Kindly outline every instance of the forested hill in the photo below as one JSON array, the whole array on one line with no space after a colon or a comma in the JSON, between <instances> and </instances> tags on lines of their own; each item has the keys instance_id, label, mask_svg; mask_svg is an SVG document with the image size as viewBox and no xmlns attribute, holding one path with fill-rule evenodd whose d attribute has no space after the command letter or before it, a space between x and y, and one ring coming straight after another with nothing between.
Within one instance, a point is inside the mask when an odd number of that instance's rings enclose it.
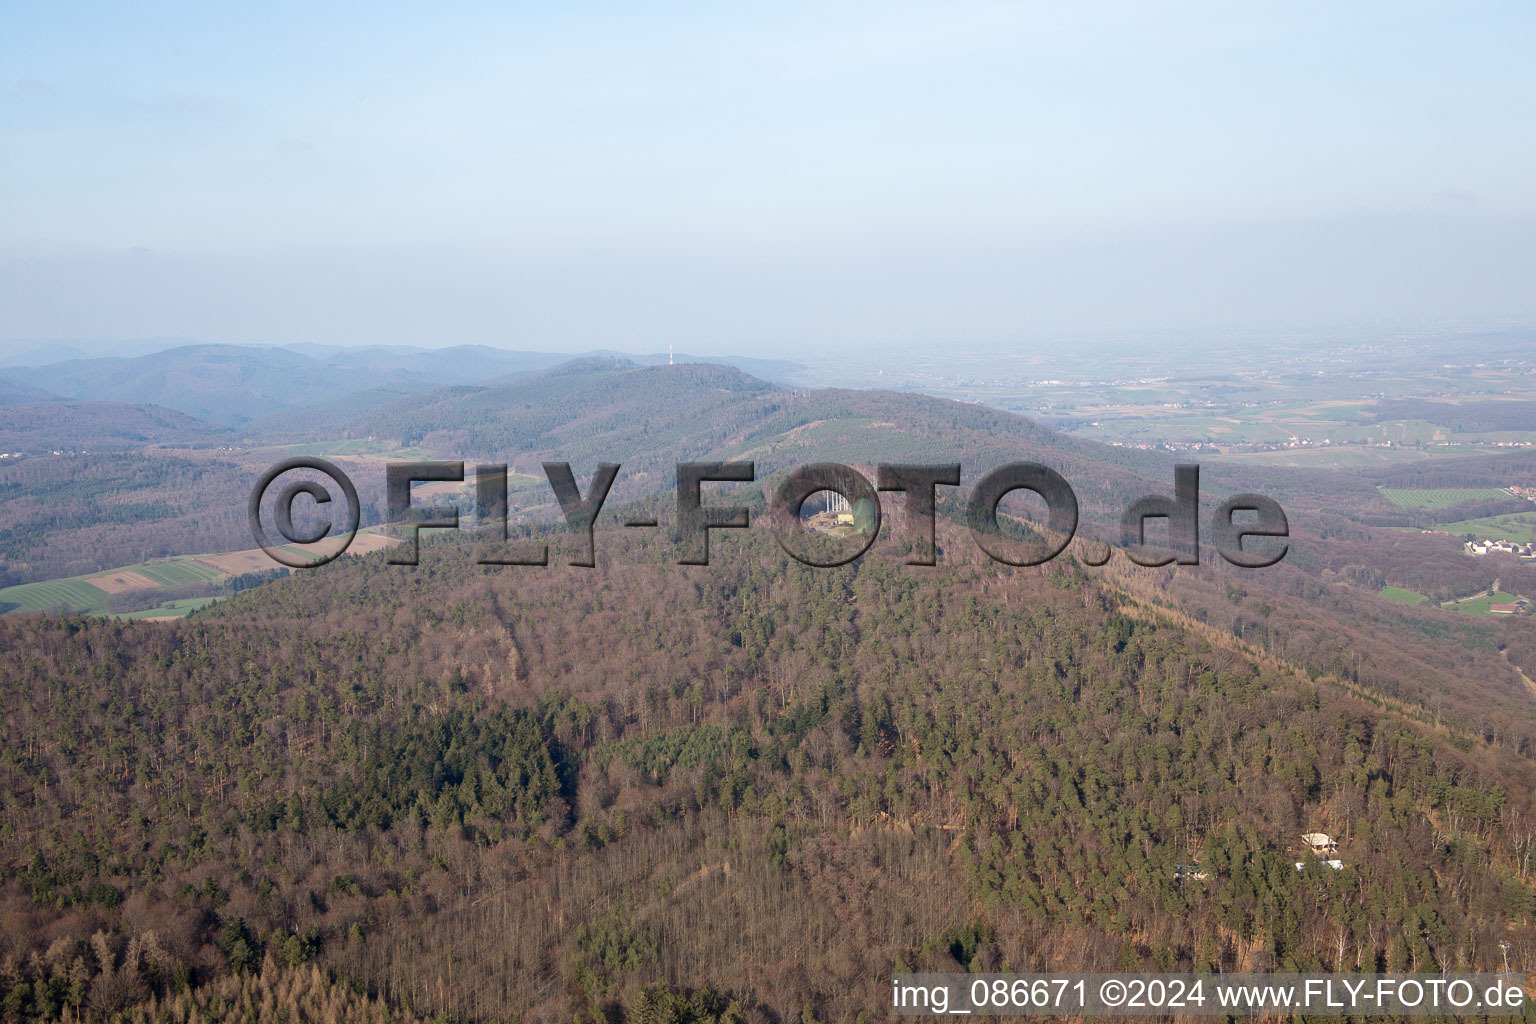
<instances>
[{"instance_id":1,"label":"forested hill","mask_svg":"<svg viewBox=\"0 0 1536 1024\"><path fill-rule=\"evenodd\" d=\"M178 347L144 356L71 360L38 367L8 368L7 374L25 383L77 400L156 404L208 422L229 426L281 407L363 387L337 374L326 375L313 372L322 368L316 361L283 349L209 345Z\"/></svg>"},{"instance_id":2,"label":"forested hill","mask_svg":"<svg viewBox=\"0 0 1536 1024\"><path fill-rule=\"evenodd\" d=\"M0 373L0 406L39 403L57 400L58 396L53 395L42 389L23 383Z\"/></svg>"},{"instance_id":3,"label":"forested hill","mask_svg":"<svg viewBox=\"0 0 1536 1024\"><path fill-rule=\"evenodd\" d=\"M224 430L165 407L111 402L43 401L35 397L28 403L0 404L0 451L34 453L57 449L117 450L169 443L217 444L226 439Z\"/></svg>"},{"instance_id":4,"label":"forested hill","mask_svg":"<svg viewBox=\"0 0 1536 1024\"><path fill-rule=\"evenodd\" d=\"M962 462L967 485L1004 461L1031 460L1045 463L1065 475L1087 508L1114 523L1126 502L1149 492L1171 493L1173 465L1193 457L1105 444L1056 432L1022 415L912 392L842 389L797 389L764 381L727 366L706 364L642 366L617 357L589 357L481 387L459 385L383 400L374 392L364 408L346 402L253 423L253 438L294 441L381 437L465 460L505 461L536 476L543 459L571 461L584 473L603 460L627 465L615 494L666 493L677 461L747 459L758 462L764 475L810 462L831 461L868 466L880 461ZM1300 508L1407 526L1410 517L1381 497L1376 480L1360 473L1273 468L1208 460L1201 468L1208 496L1258 490ZM1506 473L1513 462L1492 463L1485 459L1448 459L1437 471L1482 480Z\"/></svg>"},{"instance_id":5,"label":"forested hill","mask_svg":"<svg viewBox=\"0 0 1536 1024\"><path fill-rule=\"evenodd\" d=\"M762 530L733 534L711 567L678 567L665 541L625 531L604 536L597 569L487 569L463 537L429 543L414 571L368 556L263 587L180 624L136 624L41 617L0 621L1 861L0 1000L14 1020L195 998L262 966L262 979L315 963L332 979L410 1013L471 1020L837 1021L877 1012L893 970L1447 970L1536 965L1530 857L1536 818L1532 717L1508 671L1496 686L1491 651L1449 661L1412 655L1413 686L1394 692L1311 663L1282 597L1227 595L1270 632L1242 638L1209 621L1168 571L1133 577L1070 563L1008 572L977 557L943 524L944 564L920 571L879 556L830 571L790 563ZM1342 871L1323 868L1298 837L1316 829L1338 836ZM1460 688L1463 668L1481 676L1476 700L1434 699ZM1187 587L1238 587L1238 577L1200 574Z\"/></svg>"},{"instance_id":6,"label":"forested hill","mask_svg":"<svg viewBox=\"0 0 1536 1024\"><path fill-rule=\"evenodd\" d=\"M537 475L541 459L571 461L582 472L603 461L625 464L616 495L670 493L675 464L682 461L744 459L757 461L762 475L812 462L829 461L868 466L880 461L962 462L968 484L1002 462L1029 459L1047 463L1067 477L1085 503L1108 505L1138 496L1154 485L1171 491L1173 459L1158 453L1136 452L1061 435L1016 414L912 393L836 389L796 390L760 380L733 368L708 364L639 367L620 359L591 358L482 389L457 387L407 396L354 416L339 414L295 437L385 437L467 460L505 461Z\"/></svg>"},{"instance_id":7,"label":"forested hill","mask_svg":"<svg viewBox=\"0 0 1536 1024\"><path fill-rule=\"evenodd\" d=\"M672 495L677 462L708 459L756 461L760 478L810 462L839 461L868 467L880 461L960 462L968 488L991 466L1024 458L1044 462L1065 475L1076 491L1086 519L1112 524L1126 503L1142 494L1172 490L1172 458L1066 438L1015 414L914 394L844 390L793 391L730 368L707 364L641 367L611 357L594 357L486 388L462 385L402 395L380 388L228 430L158 407L66 402L0 408L0 451L23 451L30 457L0 468L0 540L5 539L4 583L18 583L111 568L152 556L246 549L252 544L243 510L251 485L283 453L278 444L372 440L386 453L411 445L438 458L511 463L533 479L516 478L514 504L548 518L559 515L539 464L543 460L571 461L583 481L601 461L622 463L612 500ZM378 455L334 456L356 479L370 523L383 507L383 469ZM156 482L167 476L144 464L191 459L199 464L196 496ZM157 518L124 519L120 508L154 505ZM220 451L155 451L162 444L219 446ZM104 462L100 451L143 450ZM108 543L95 529L105 521L115 524Z\"/></svg>"}]
</instances>

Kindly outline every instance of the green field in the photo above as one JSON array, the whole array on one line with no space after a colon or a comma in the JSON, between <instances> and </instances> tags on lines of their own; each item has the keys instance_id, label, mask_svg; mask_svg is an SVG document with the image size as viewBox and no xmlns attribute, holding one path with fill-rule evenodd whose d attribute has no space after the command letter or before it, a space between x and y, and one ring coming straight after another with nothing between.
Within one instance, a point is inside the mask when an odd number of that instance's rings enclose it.
<instances>
[{"instance_id":1,"label":"green field","mask_svg":"<svg viewBox=\"0 0 1536 1024\"><path fill-rule=\"evenodd\" d=\"M1456 536L1471 534L1478 538L1502 539L1521 544L1526 544L1536 540L1536 513L1511 513L1502 515L1440 524L1436 527Z\"/></svg>"},{"instance_id":2,"label":"green field","mask_svg":"<svg viewBox=\"0 0 1536 1024\"><path fill-rule=\"evenodd\" d=\"M1445 606L1449 610L1475 615L1489 615L1491 606L1495 604L1506 604L1511 603L1517 599L1517 595L1500 591L1482 597L1470 599Z\"/></svg>"},{"instance_id":3,"label":"green field","mask_svg":"<svg viewBox=\"0 0 1536 1024\"><path fill-rule=\"evenodd\" d=\"M13 611L34 612L62 606L66 606L80 612L101 612L107 596L105 592L78 578L71 578L16 585L0 590L0 611Z\"/></svg>"},{"instance_id":4,"label":"green field","mask_svg":"<svg viewBox=\"0 0 1536 1024\"><path fill-rule=\"evenodd\" d=\"M177 617L182 617L192 611L218 601L218 597L200 597L184 599L168 602L159 607L132 612L115 614L111 617L122 619L143 619Z\"/></svg>"},{"instance_id":5,"label":"green field","mask_svg":"<svg viewBox=\"0 0 1536 1024\"><path fill-rule=\"evenodd\" d=\"M1426 595L1407 589L1388 585L1383 587L1379 595L1393 602L1410 605L1418 605L1431 603Z\"/></svg>"},{"instance_id":6,"label":"green field","mask_svg":"<svg viewBox=\"0 0 1536 1024\"><path fill-rule=\"evenodd\" d=\"M144 563L126 568L166 587L218 580L224 575L216 570L190 559L178 558L169 560Z\"/></svg>"},{"instance_id":7,"label":"green field","mask_svg":"<svg viewBox=\"0 0 1536 1024\"><path fill-rule=\"evenodd\" d=\"M1380 491L1386 499L1401 508L1429 509L1443 509L1466 501L1485 500L1495 500L1511 497L1507 491L1493 488L1448 488L1426 489L1402 489L1381 487Z\"/></svg>"}]
</instances>

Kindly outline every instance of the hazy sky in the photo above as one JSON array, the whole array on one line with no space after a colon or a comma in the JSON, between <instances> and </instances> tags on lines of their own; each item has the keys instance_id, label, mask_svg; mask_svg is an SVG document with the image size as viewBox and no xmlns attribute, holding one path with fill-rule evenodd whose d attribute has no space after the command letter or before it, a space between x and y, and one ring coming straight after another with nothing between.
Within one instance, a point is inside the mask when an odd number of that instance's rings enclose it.
<instances>
[{"instance_id":1,"label":"hazy sky","mask_svg":"<svg viewBox=\"0 0 1536 1024\"><path fill-rule=\"evenodd\" d=\"M7 8L0 44L0 338L185 336L228 342L486 344L549 350L686 348L760 354L806 352L830 341L1023 343L1059 332L1536 317L1536 4L1518 2L1244 3L1232 2L776 3L642 4L17 3Z\"/></svg>"}]
</instances>

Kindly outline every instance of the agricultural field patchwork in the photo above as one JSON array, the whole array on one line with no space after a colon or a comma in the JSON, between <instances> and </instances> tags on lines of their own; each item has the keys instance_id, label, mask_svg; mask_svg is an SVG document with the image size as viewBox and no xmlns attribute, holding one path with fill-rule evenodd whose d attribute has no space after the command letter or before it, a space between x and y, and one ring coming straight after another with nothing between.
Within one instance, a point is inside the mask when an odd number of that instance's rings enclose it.
<instances>
[{"instance_id":1,"label":"agricultural field patchwork","mask_svg":"<svg viewBox=\"0 0 1536 1024\"><path fill-rule=\"evenodd\" d=\"M0 589L0 613L68 609L80 614L108 614L106 601L111 595L159 590L201 583L217 583L235 575L277 568L277 563L259 549L216 555L177 556L71 578L22 584ZM110 613L119 618L147 619L177 617L217 599L209 596L174 600L149 609L125 613ZM360 556L392 546L400 542L372 527L356 536L347 553ZM316 551L286 544L282 550L301 557L316 558Z\"/></svg>"},{"instance_id":2,"label":"agricultural field patchwork","mask_svg":"<svg viewBox=\"0 0 1536 1024\"><path fill-rule=\"evenodd\" d=\"M16 585L0 590L0 612L32 612L63 608L84 614L104 614L109 595L146 591L221 580L227 575L197 561L188 555L147 562L84 576Z\"/></svg>"},{"instance_id":3,"label":"agricultural field patchwork","mask_svg":"<svg viewBox=\"0 0 1536 1024\"><path fill-rule=\"evenodd\" d=\"M979 371L966 380L933 387L945 374L936 368L920 371L905 386L967 401L978 401L1028 415L1076 436L1120 444L1219 445L1226 457L1253 457L1266 464L1329 467L1387 465L1453 456L1504 454L1536 446L1536 416L1521 416L1534 399L1529 377L1511 370L1483 373L1437 372L1427 376L1391 372L1349 376L1292 373L1261 379L1195 378L1130 381L1041 381L1026 387L1009 386L1002 366L990 382Z\"/></svg>"}]
</instances>

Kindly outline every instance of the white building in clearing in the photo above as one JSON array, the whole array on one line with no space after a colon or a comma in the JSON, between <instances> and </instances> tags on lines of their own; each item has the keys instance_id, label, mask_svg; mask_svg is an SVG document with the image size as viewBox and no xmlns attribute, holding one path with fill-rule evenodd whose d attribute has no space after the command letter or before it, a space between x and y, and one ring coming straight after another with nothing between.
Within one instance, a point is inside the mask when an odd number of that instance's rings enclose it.
<instances>
[{"instance_id":1,"label":"white building in clearing","mask_svg":"<svg viewBox=\"0 0 1536 1024\"><path fill-rule=\"evenodd\" d=\"M1307 844L1313 853L1321 857L1336 851L1337 847L1336 841L1328 833L1314 832L1301 835L1303 842Z\"/></svg>"},{"instance_id":2,"label":"white building in clearing","mask_svg":"<svg viewBox=\"0 0 1536 1024\"><path fill-rule=\"evenodd\" d=\"M1337 850L1337 842L1333 837L1325 833L1317 832L1302 834L1301 839L1318 858L1318 862L1334 870L1341 870L1344 866L1341 860L1332 859ZM1307 862L1295 862L1295 867L1298 872L1305 870Z\"/></svg>"}]
</instances>

